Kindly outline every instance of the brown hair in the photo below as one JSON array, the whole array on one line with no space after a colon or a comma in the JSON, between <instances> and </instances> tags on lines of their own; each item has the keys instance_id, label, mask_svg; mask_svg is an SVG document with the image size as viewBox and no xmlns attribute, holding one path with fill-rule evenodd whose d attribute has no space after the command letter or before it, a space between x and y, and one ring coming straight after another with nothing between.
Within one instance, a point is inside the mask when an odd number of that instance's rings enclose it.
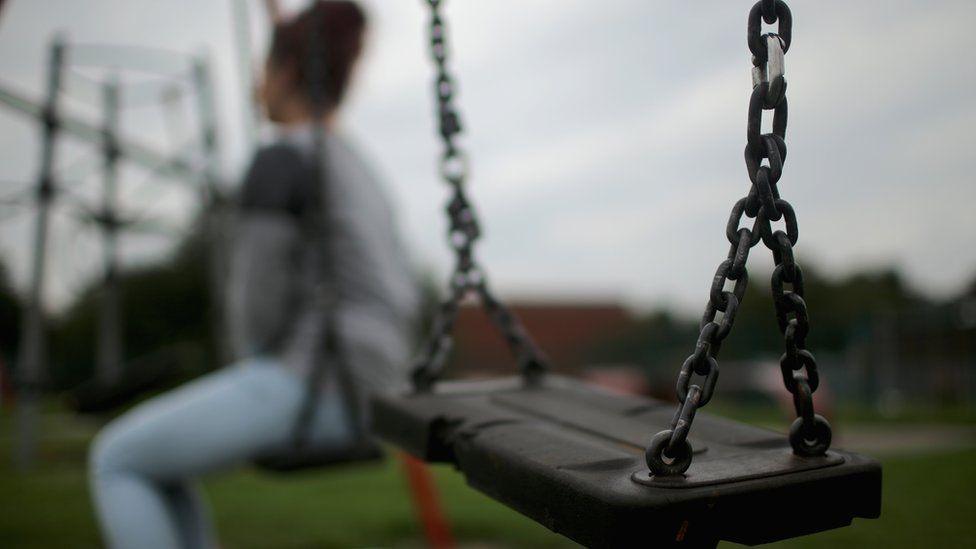
<instances>
[{"instance_id":1,"label":"brown hair","mask_svg":"<svg viewBox=\"0 0 976 549\"><path fill-rule=\"evenodd\" d=\"M310 89L309 75L310 55L321 55L326 77L323 83L324 100L327 107L335 107L341 102L346 91L352 69L362 50L366 25L366 16L357 4L348 0L315 0L312 5L293 18L277 25L272 38L269 59L277 65L288 68L294 75L294 84L298 90L307 95Z\"/></svg>"}]
</instances>

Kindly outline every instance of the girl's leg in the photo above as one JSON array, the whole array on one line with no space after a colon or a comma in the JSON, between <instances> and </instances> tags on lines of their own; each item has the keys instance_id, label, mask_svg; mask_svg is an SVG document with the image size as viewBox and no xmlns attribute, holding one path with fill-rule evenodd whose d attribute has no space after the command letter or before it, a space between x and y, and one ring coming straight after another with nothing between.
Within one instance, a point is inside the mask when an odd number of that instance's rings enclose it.
<instances>
[{"instance_id":1,"label":"girl's leg","mask_svg":"<svg viewBox=\"0 0 976 549\"><path fill-rule=\"evenodd\" d=\"M212 523L209 509L202 491L197 483L189 481L185 481L165 488L164 493L169 509L174 513L174 521L181 535L182 547L194 549L205 549L217 546L217 540Z\"/></svg>"},{"instance_id":2,"label":"girl's leg","mask_svg":"<svg viewBox=\"0 0 976 549\"><path fill-rule=\"evenodd\" d=\"M141 405L109 425L99 434L93 446L90 464L90 479L97 513L107 544L114 548L213 547L214 542L203 506L188 483L189 479L243 462L270 449L286 444L303 394L303 380L275 363L252 361L216 372Z\"/></svg>"}]
</instances>

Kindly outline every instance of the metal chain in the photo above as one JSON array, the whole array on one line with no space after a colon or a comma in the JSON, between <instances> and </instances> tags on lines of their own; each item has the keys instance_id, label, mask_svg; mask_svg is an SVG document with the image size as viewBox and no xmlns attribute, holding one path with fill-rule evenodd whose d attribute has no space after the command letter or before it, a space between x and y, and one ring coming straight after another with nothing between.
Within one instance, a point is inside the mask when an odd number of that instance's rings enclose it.
<instances>
[{"instance_id":1,"label":"metal chain","mask_svg":"<svg viewBox=\"0 0 976 549\"><path fill-rule=\"evenodd\" d=\"M786 350L780 362L784 383L793 396L797 417L791 427L789 439L795 453L802 456L823 455L830 446L831 428L824 418L814 413L812 395L819 383L816 361L804 345L810 327L804 295L802 270L794 259L793 248L798 239L798 225L793 207L780 197L778 187L787 153L785 138L787 119L786 81L784 74L784 56L791 43L792 13L783 0L760 0L751 9L748 20L747 42L753 57L753 92L749 103L745 161L751 184L748 195L735 203L725 232L731 246L727 259L721 263L714 277L694 353L685 360L678 375L677 394L680 405L669 427L652 437L645 454L647 464L653 475L673 475L685 473L692 461L692 449L687 437L697 410L707 404L713 395L719 371L717 357L722 342L730 332L748 283L746 264L750 251L760 240L772 251L775 264L771 285L779 329L784 334ZM773 110L772 133L761 134L763 110ZM760 34L763 20L768 24L778 23L777 33ZM754 220L752 227L740 227L743 216ZM785 230L773 230L771 222L784 222ZM694 375L704 378L701 384L691 382ZM732 291L724 289L731 281Z\"/></svg>"},{"instance_id":2,"label":"metal chain","mask_svg":"<svg viewBox=\"0 0 976 549\"><path fill-rule=\"evenodd\" d=\"M546 360L516 317L491 291L484 272L476 260L473 248L481 233L476 213L465 192L464 186L468 176L467 156L457 142L462 126L459 113L454 104L455 82L447 67L446 27L440 11L442 0L427 0L431 11L430 30L430 49L436 70L434 85L440 136L443 144L443 152L440 161L440 174L451 190L451 196L446 208L449 222L448 238L455 255L455 265L449 283L449 296L440 305L435 315L430 334L413 371L413 383L417 391L428 391L440 376L453 342L452 333L461 302L468 294L477 297L494 325L503 335L527 380L534 380L547 369Z\"/></svg>"}]
</instances>

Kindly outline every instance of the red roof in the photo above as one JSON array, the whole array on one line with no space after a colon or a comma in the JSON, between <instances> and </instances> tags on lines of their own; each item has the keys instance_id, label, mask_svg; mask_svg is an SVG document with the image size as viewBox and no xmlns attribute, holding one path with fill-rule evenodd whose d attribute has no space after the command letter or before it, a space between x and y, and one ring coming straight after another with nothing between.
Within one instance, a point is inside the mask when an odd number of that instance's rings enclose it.
<instances>
[{"instance_id":1,"label":"red roof","mask_svg":"<svg viewBox=\"0 0 976 549\"><path fill-rule=\"evenodd\" d=\"M585 365L584 355L598 345L617 336L631 326L634 321L629 312L620 305L611 303L583 303L557 302L553 303L509 303L511 310L521 321L536 342L549 357L556 371L577 372ZM462 375L469 375L473 373L514 371L515 366L503 338L479 306L469 305L461 308L455 332L455 351L449 371Z\"/></svg>"}]
</instances>

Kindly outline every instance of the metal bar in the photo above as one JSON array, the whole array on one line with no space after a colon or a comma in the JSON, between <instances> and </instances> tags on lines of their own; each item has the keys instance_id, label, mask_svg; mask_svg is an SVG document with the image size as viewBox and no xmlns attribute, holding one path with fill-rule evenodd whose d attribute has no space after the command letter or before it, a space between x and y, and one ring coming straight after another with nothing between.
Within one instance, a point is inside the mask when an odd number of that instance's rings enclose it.
<instances>
[{"instance_id":1,"label":"metal bar","mask_svg":"<svg viewBox=\"0 0 976 549\"><path fill-rule=\"evenodd\" d=\"M170 158L145 145L129 141L118 143L120 156L142 167L153 170L162 175L169 176L189 184L194 184L195 170L191 163L181 157ZM58 112L59 130L83 141L98 143L103 139L103 131L94 124ZM44 117L45 107L0 83L0 104L4 104L16 111L36 119Z\"/></svg>"},{"instance_id":2,"label":"metal bar","mask_svg":"<svg viewBox=\"0 0 976 549\"><path fill-rule=\"evenodd\" d=\"M103 133L104 183L102 201L102 212L98 219L103 238L104 279L101 298L96 365L96 382L103 387L114 387L122 377L123 359L121 328L121 310L118 265L118 240L120 227L118 217L118 170L119 152L117 147L120 103L119 99L120 87L116 79L104 85L103 92L104 124Z\"/></svg>"},{"instance_id":3,"label":"metal bar","mask_svg":"<svg viewBox=\"0 0 976 549\"><path fill-rule=\"evenodd\" d=\"M74 43L70 44L70 62L72 66L121 69L152 74L185 76L189 68L186 55L178 52L142 46L92 43L83 44Z\"/></svg>"},{"instance_id":4,"label":"metal bar","mask_svg":"<svg viewBox=\"0 0 976 549\"><path fill-rule=\"evenodd\" d=\"M197 59L193 66L193 81L196 92L201 144L204 155L203 177L204 189L211 201L219 194L219 178L217 174L218 156L218 140L215 102L208 64L204 59Z\"/></svg>"},{"instance_id":5,"label":"metal bar","mask_svg":"<svg viewBox=\"0 0 976 549\"><path fill-rule=\"evenodd\" d=\"M400 460L408 481L416 515L423 528L427 546L432 549L455 549L457 545L441 503L435 480L433 476L425 463L406 453L398 452L398 456Z\"/></svg>"},{"instance_id":6,"label":"metal bar","mask_svg":"<svg viewBox=\"0 0 976 549\"><path fill-rule=\"evenodd\" d=\"M17 374L19 379L18 412L18 443L15 461L19 469L25 470L31 467L34 458L39 429L37 419L40 387L45 375L43 299L43 285L45 276L50 207L54 192L53 170L56 139L61 128L57 123L57 100L63 74L65 45L63 37L57 36L51 44L49 55L46 98L45 105L37 110L36 117L43 123L40 166L37 184L37 209L34 234L34 245L28 301L21 336L19 364Z\"/></svg>"},{"instance_id":7,"label":"metal bar","mask_svg":"<svg viewBox=\"0 0 976 549\"><path fill-rule=\"evenodd\" d=\"M209 280L212 305L213 332L216 343L217 356L222 364L230 361L232 353L226 332L224 278L228 261L224 230L227 220L227 213L219 182L218 166L219 158L219 146L215 102L208 64L202 58L195 61L193 71L193 80L196 92L200 137L204 157L203 168L202 202L205 206L204 222L209 249Z\"/></svg>"},{"instance_id":8,"label":"metal bar","mask_svg":"<svg viewBox=\"0 0 976 549\"><path fill-rule=\"evenodd\" d=\"M250 18L247 0L229 0L232 14L234 39L236 47L236 57L241 89L245 90L243 120L243 131L247 148L252 149L257 141L260 118L258 107L251 92L255 86L255 80L252 62Z\"/></svg>"}]
</instances>

